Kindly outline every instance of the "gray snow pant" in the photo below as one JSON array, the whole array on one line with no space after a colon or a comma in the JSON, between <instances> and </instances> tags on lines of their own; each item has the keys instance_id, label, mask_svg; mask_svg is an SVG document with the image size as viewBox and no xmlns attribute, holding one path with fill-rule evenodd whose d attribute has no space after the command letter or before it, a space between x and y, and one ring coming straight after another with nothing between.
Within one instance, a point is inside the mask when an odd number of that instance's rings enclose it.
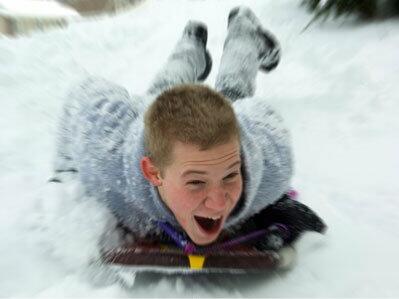
<instances>
[{"instance_id":1,"label":"gray snow pant","mask_svg":"<svg viewBox=\"0 0 399 299\"><path fill-rule=\"evenodd\" d=\"M248 97L253 96L255 91L255 82L257 73L260 67L259 54L258 48L253 36L238 35L234 30L229 30L228 34L225 41L223 52L215 85L215 90L223 94L232 101ZM177 85L184 84L196 83L197 70L202 67L203 62L199 57L203 56L203 49L198 47L190 52L186 51L186 47L180 41L159 73L158 73L148 89L148 93L153 94L158 94L167 89Z\"/></svg>"}]
</instances>

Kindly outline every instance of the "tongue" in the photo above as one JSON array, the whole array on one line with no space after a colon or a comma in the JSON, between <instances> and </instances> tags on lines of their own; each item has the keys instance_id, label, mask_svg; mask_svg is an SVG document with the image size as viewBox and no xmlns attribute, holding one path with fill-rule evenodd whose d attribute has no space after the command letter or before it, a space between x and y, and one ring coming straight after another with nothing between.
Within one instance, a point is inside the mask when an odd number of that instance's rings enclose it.
<instances>
[{"instance_id":1,"label":"tongue","mask_svg":"<svg viewBox=\"0 0 399 299\"><path fill-rule=\"evenodd\" d=\"M203 229L208 232L210 232L216 228L218 228L217 227L219 223L219 218L218 220L214 220L209 218L197 216L195 216L195 218L197 222L201 227Z\"/></svg>"}]
</instances>

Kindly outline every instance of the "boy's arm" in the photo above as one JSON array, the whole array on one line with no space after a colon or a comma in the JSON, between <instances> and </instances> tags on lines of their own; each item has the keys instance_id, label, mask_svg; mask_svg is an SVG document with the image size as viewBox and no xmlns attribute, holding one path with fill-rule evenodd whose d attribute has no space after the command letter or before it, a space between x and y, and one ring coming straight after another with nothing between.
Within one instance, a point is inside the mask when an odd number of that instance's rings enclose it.
<instances>
[{"instance_id":1,"label":"boy's arm","mask_svg":"<svg viewBox=\"0 0 399 299\"><path fill-rule=\"evenodd\" d=\"M290 136L281 116L275 110L270 107L264 99L256 98L249 98L233 103L241 129L241 137L242 153L244 160L244 172L246 200L246 204L251 206L249 216L259 211L277 200L290 189L293 170L293 157Z\"/></svg>"},{"instance_id":2,"label":"boy's arm","mask_svg":"<svg viewBox=\"0 0 399 299\"><path fill-rule=\"evenodd\" d=\"M326 225L311 209L299 202L292 200L285 194L290 187L293 170L293 160L289 133L283 121L282 117L261 98L248 98L234 103L234 107L247 142L250 146L247 146L247 172L253 182L257 179L258 184L255 192L251 189L246 193L253 192L253 202L254 210L252 215L243 226L243 230L247 232L251 230L262 229L269 229L268 235L255 245L261 249L273 249L277 250L283 246L291 244L306 231L324 232Z\"/></svg>"},{"instance_id":3,"label":"boy's arm","mask_svg":"<svg viewBox=\"0 0 399 299\"><path fill-rule=\"evenodd\" d=\"M233 106L236 112L241 128L262 149L264 161L276 165L280 166L280 168L287 167L281 171L286 170L288 175L291 176L293 162L291 148L291 138L287 127L281 115L262 98L255 98L248 98L234 102Z\"/></svg>"}]
</instances>

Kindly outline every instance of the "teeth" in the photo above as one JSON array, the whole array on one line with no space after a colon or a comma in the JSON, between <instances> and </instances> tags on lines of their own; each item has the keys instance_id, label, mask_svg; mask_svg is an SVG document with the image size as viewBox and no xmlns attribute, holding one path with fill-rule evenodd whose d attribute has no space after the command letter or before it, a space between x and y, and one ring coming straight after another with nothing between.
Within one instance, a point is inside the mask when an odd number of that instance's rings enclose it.
<instances>
[{"instance_id":1,"label":"teeth","mask_svg":"<svg viewBox=\"0 0 399 299\"><path fill-rule=\"evenodd\" d=\"M214 220L218 220L222 218L222 216L205 216L195 215L202 218L205 218Z\"/></svg>"},{"instance_id":2,"label":"teeth","mask_svg":"<svg viewBox=\"0 0 399 299\"><path fill-rule=\"evenodd\" d=\"M210 217L204 217L207 218L214 220L217 220L221 218L221 216L214 216Z\"/></svg>"}]
</instances>

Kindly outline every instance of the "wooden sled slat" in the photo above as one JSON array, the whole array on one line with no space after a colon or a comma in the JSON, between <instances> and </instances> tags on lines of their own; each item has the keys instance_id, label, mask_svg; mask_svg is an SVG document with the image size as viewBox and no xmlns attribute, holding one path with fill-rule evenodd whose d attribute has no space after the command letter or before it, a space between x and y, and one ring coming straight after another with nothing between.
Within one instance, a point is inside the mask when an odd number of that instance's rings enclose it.
<instances>
[{"instance_id":1,"label":"wooden sled slat","mask_svg":"<svg viewBox=\"0 0 399 299\"><path fill-rule=\"evenodd\" d=\"M279 266L280 258L279 254L273 251L258 251L251 248L242 248L234 250L222 251L200 255L190 256L178 249L152 246L135 245L137 246L123 247L114 249L103 254L103 261L108 264L124 266L143 267L155 267L178 268L193 270L231 269L240 270L263 270L276 268ZM193 264L194 257L199 257L203 262Z\"/></svg>"}]
</instances>

